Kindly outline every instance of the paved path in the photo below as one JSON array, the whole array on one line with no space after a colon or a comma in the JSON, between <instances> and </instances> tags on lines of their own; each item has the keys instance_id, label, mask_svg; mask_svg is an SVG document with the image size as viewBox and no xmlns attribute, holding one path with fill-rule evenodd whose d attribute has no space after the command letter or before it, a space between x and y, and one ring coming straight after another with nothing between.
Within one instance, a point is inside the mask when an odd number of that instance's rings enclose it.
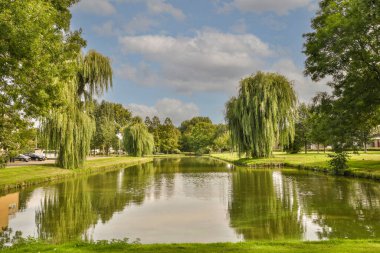
<instances>
[{"instance_id":1,"label":"paved path","mask_svg":"<svg viewBox=\"0 0 380 253\"><path fill-rule=\"evenodd\" d=\"M52 164L56 163L55 162L55 160L53 159L49 160L41 161L28 161L30 162L17 161L13 163L9 163L5 166L8 167L18 167L32 165ZM108 158L110 157L105 157L99 156L95 157L91 156L92 157L87 157L87 160L94 160L104 158Z\"/></svg>"}]
</instances>

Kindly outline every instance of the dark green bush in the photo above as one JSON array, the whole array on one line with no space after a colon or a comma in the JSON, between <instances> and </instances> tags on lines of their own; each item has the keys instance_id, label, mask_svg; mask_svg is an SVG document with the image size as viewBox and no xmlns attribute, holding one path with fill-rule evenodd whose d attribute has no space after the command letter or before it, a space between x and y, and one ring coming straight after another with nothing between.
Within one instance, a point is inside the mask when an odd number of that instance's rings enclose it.
<instances>
[{"instance_id":1,"label":"dark green bush","mask_svg":"<svg viewBox=\"0 0 380 253\"><path fill-rule=\"evenodd\" d=\"M329 164L332 169L334 174L337 175L343 175L348 168L349 166L347 165L348 159L349 161L349 156L347 152L340 152L342 153L329 154L329 157L333 158L329 161Z\"/></svg>"}]
</instances>

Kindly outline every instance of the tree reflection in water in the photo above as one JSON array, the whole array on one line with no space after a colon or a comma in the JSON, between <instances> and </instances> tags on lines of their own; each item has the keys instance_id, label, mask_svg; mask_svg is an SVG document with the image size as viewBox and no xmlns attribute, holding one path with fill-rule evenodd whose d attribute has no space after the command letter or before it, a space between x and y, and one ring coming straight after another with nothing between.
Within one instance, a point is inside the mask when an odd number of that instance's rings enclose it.
<instances>
[{"instance_id":1,"label":"tree reflection in water","mask_svg":"<svg viewBox=\"0 0 380 253\"><path fill-rule=\"evenodd\" d=\"M231 226L246 240L275 239L319 239L348 238L352 239L369 238L378 238L380 234L380 186L377 182L373 182L319 175L305 172L286 170L279 172L268 170L255 171L247 169L238 169L232 176L233 189L229 209Z\"/></svg>"},{"instance_id":2,"label":"tree reflection in water","mask_svg":"<svg viewBox=\"0 0 380 253\"><path fill-rule=\"evenodd\" d=\"M380 185L376 182L333 177L294 170L256 170L240 168L228 170L226 164L207 158L177 158L175 159L159 159L151 163L136 166L118 171L73 179L37 189L27 188L19 193L19 213L29 213L36 218L34 223L14 227L14 232L26 227L29 232L24 236L33 235L33 228L37 237L55 242L63 242L80 239L92 239L94 227L104 224L109 224L118 213L124 214L135 206L143 207L150 219L160 219L160 215L155 216L156 204L161 203L161 211L165 213L165 208L162 204L168 205L173 215L178 211L177 220L170 228L174 231L191 228L181 226L181 212L189 212L183 218L185 222L193 212L198 216L194 218L204 221L211 214L204 211L212 208L221 215L214 224L216 230L210 229L210 233L228 235L227 240L235 241L240 238L246 240L257 240L308 239L317 240L333 238L380 238ZM193 210L183 209L184 203L195 203ZM128 228L119 228L118 235L122 235ZM112 226L108 228L113 236ZM151 230L150 224L145 224ZM141 224L134 224L139 228ZM17 212L14 217L18 218ZM147 218L143 217L142 222Z\"/></svg>"},{"instance_id":3,"label":"tree reflection in water","mask_svg":"<svg viewBox=\"0 0 380 253\"><path fill-rule=\"evenodd\" d=\"M302 239L303 227L299 219L299 204L297 196L296 186L290 181L285 180L281 177L281 173L274 174L271 170L264 170L256 171L249 169L238 169L232 176L232 192L231 201L229 205L229 210L231 226L235 229L238 234L242 235L245 240L276 239ZM276 175L281 178L275 178Z\"/></svg>"}]
</instances>

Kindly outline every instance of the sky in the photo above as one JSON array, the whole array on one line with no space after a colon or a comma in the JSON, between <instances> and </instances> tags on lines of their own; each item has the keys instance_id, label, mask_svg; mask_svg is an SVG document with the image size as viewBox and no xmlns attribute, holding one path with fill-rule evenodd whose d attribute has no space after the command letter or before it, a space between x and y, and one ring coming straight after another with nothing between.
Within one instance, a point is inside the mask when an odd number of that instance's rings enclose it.
<instances>
[{"instance_id":1,"label":"sky","mask_svg":"<svg viewBox=\"0 0 380 253\"><path fill-rule=\"evenodd\" d=\"M88 49L94 49L111 58L114 72L114 88L106 93L102 99L123 104L138 116L158 116L163 120L169 116L176 125L195 116L208 116L216 123L224 123L224 105L233 96L237 95L240 80L259 71L277 72L284 75L293 82L300 101L307 102L318 92L329 90L325 83L315 83L303 75L305 57L302 52L304 40L303 34L311 31L310 22L318 8L317 0L83 0L73 7L72 29L82 29L84 38L88 41Z\"/></svg>"}]
</instances>

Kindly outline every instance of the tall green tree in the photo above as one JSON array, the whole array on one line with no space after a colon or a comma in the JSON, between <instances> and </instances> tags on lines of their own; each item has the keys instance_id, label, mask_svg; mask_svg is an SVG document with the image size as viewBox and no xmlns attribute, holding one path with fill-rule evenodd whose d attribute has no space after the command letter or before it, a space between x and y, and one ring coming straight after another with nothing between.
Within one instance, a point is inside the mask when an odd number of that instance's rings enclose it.
<instances>
[{"instance_id":1,"label":"tall green tree","mask_svg":"<svg viewBox=\"0 0 380 253\"><path fill-rule=\"evenodd\" d=\"M192 119L182 122L179 128L179 129L181 133L180 143L180 147L181 151L185 151L188 152L193 151L190 145L190 141L189 138L191 130L196 124L202 122L210 124L212 124L212 122L210 118L206 117L202 117L198 116L199 117L193 117Z\"/></svg>"},{"instance_id":2,"label":"tall green tree","mask_svg":"<svg viewBox=\"0 0 380 253\"><path fill-rule=\"evenodd\" d=\"M152 154L154 149L154 141L153 134L149 133L148 129L144 123L140 122L135 122L126 127L124 131L123 137L123 141L125 149L129 154L134 156L139 157Z\"/></svg>"},{"instance_id":3,"label":"tall green tree","mask_svg":"<svg viewBox=\"0 0 380 253\"><path fill-rule=\"evenodd\" d=\"M226 103L226 116L227 124L230 130L233 144L238 150L239 154L245 153L249 156L257 158L271 156L274 145L278 143L286 145L293 141L294 137L297 108L297 98L292 83L283 76L278 74L258 72L257 74L244 79L240 83L240 87L238 97L234 97Z\"/></svg>"},{"instance_id":4,"label":"tall green tree","mask_svg":"<svg viewBox=\"0 0 380 253\"><path fill-rule=\"evenodd\" d=\"M154 151L157 152L161 152L160 147L161 149L161 144L160 131L161 123L160 119L156 116L155 115L152 119L152 120L148 117L147 116L145 120L145 124L148 128L148 131L153 135L154 139L155 146Z\"/></svg>"},{"instance_id":5,"label":"tall green tree","mask_svg":"<svg viewBox=\"0 0 380 253\"><path fill-rule=\"evenodd\" d=\"M220 135L217 135L214 140L213 143L213 149L218 152L222 152L225 151L230 150L231 146L232 146L231 141L231 137L229 133L227 132L225 132Z\"/></svg>"},{"instance_id":6,"label":"tall green tree","mask_svg":"<svg viewBox=\"0 0 380 253\"><path fill-rule=\"evenodd\" d=\"M172 153L176 151L179 147L179 144L180 132L173 124L170 118L166 118L164 122L164 124L160 125L159 130L160 147L160 151L166 153Z\"/></svg>"},{"instance_id":7,"label":"tall green tree","mask_svg":"<svg viewBox=\"0 0 380 253\"><path fill-rule=\"evenodd\" d=\"M128 124L131 119L131 112L120 104L104 101L99 104L94 100L94 106L95 108L93 114L96 124L96 131L91 144L91 149L101 148L107 155L111 147L115 149L119 149L119 140L118 136L122 133L122 128Z\"/></svg>"},{"instance_id":8,"label":"tall green tree","mask_svg":"<svg viewBox=\"0 0 380 253\"><path fill-rule=\"evenodd\" d=\"M312 143L311 134L311 129L312 129L311 125L312 121L311 116L311 110L310 106L307 106L307 105L303 103L299 105L297 112L297 118L295 126L295 136L294 141L289 144L289 145L285 147L285 150L290 153L299 153L303 146L304 150L305 154L306 154L308 150L308 146Z\"/></svg>"},{"instance_id":9,"label":"tall green tree","mask_svg":"<svg viewBox=\"0 0 380 253\"><path fill-rule=\"evenodd\" d=\"M342 148L352 141L353 136L366 146L371 129L380 123L378 115L380 104L380 65L380 47L379 40L380 32L378 28L380 20L380 2L371 0L322 0L317 14L311 24L313 31L304 35L306 39L304 52L307 56L305 73L317 81L327 77L332 77L332 82L328 83L333 87L334 95L334 111L337 115L329 115L334 118L336 135L331 135ZM338 123L338 119L343 120Z\"/></svg>"},{"instance_id":10,"label":"tall green tree","mask_svg":"<svg viewBox=\"0 0 380 253\"><path fill-rule=\"evenodd\" d=\"M90 51L85 55L79 55L77 60L72 68L72 74L66 82L64 93L66 99L66 103L62 108L51 111L44 121L42 129L51 146L55 147L58 151L57 165L63 168L69 169L73 169L82 167L88 153L89 155L91 140L95 131L95 122L89 113L92 103L94 95L101 95L103 91L112 86L112 71L110 59L94 51Z\"/></svg>"},{"instance_id":11,"label":"tall green tree","mask_svg":"<svg viewBox=\"0 0 380 253\"><path fill-rule=\"evenodd\" d=\"M19 132L25 130L24 126L32 119L47 115L52 108L61 106L64 100L61 90L65 84L56 80L60 78L65 78L70 71L71 67L67 62L73 59L81 48L86 44L80 35L80 31L69 31L71 15L69 8L78 1L74 0L44 0L14 1L0 0L0 126L1 132L7 134L0 134L0 148L9 153L20 151L8 144L15 141Z\"/></svg>"},{"instance_id":12,"label":"tall green tree","mask_svg":"<svg viewBox=\"0 0 380 253\"><path fill-rule=\"evenodd\" d=\"M217 126L216 124L216 129L214 138L213 143L213 150L219 152L230 150L230 149L232 145L230 135L228 128L228 126L224 124L218 124Z\"/></svg>"},{"instance_id":13,"label":"tall green tree","mask_svg":"<svg viewBox=\"0 0 380 253\"><path fill-rule=\"evenodd\" d=\"M195 152L198 154L201 154L209 152L212 148L213 142L215 138L215 136L216 126L211 123L205 122L200 121L190 128L184 133L188 142L190 149L190 151Z\"/></svg>"},{"instance_id":14,"label":"tall green tree","mask_svg":"<svg viewBox=\"0 0 380 253\"><path fill-rule=\"evenodd\" d=\"M306 64L306 74L309 74L314 80L318 80L327 76L333 76L336 81L341 81L354 74L358 77L363 77L368 75L375 80L380 81L380 67L378 63L380 59L379 51L380 47L378 40L380 33L378 28L380 16L380 2L371 0L322 0L319 4L320 7L315 18L313 19L311 24L313 31L304 35L306 39L305 47L304 51L307 57ZM339 82L333 84L339 87Z\"/></svg>"}]
</instances>

